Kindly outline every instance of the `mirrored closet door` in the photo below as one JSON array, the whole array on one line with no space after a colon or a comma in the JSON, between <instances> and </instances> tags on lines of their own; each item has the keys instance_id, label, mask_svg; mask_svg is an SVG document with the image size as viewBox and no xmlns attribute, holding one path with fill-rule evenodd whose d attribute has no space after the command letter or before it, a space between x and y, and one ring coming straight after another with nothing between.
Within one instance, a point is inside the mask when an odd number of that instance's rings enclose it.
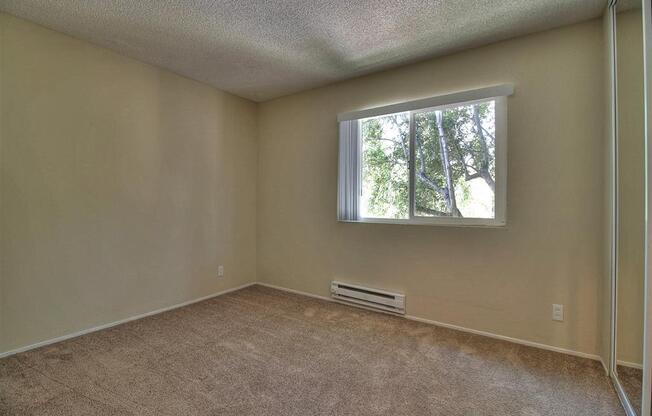
<instances>
[{"instance_id":1,"label":"mirrored closet door","mask_svg":"<svg viewBox=\"0 0 652 416\"><path fill-rule=\"evenodd\" d=\"M614 384L629 415L650 415L649 410L643 411L644 393L643 371L645 342L646 239L646 130L644 45L643 0L618 0L612 2L609 9L612 28L612 91L614 123L614 207L613 247L614 261L612 270L613 286L612 302L613 312L611 374Z\"/></svg>"}]
</instances>

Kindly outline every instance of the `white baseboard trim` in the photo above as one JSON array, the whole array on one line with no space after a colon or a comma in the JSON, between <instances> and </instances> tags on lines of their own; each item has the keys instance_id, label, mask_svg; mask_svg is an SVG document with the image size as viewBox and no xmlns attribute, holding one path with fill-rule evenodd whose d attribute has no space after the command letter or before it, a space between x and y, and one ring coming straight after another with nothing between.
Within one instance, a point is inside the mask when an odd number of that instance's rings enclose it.
<instances>
[{"instance_id":1,"label":"white baseboard trim","mask_svg":"<svg viewBox=\"0 0 652 416\"><path fill-rule=\"evenodd\" d=\"M255 285L259 285L287 292L336 303L340 303L364 309L371 310L362 306L341 302L331 298L262 282L252 282L188 301L109 323L79 331L0 353L0 359L19 353L70 339L76 337L105 329L129 322L183 307ZM607 372L607 367L599 355L585 353L544 344L473 329L437 321L422 318L410 315L403 316L386 312L387 314L432 325L488 337L514 343L565 354L600 361ZM641 365L619 361L619 364L640 369ZM383 312L374 310L374 312Z\"/></svg>"},{"instance_id":2,"label":"white baseboard trim","mask_svg":"<svg viewBox=\"0 0 652 416\"><path fill-rule=\"evenodd\" d=\"M263 282L258 282L255 284L262 286L283 291L286 292L305 296L322 300L331 302L335 302L335 299L328 297L314 294L297 290L287 288L267 283ZM359 305L354 305L357 306ZM384 311L379 311L382 312Z\"/></svg>"},{"instance_id":3,"label":"white baseboard trim","mask_svg":"<svg viewBox=\"0 0 652 416\"><path fill-rule=\"evenodd\" d=\"M330 302L337 303L348 306L353 306L357 308L371 311L377 313L400 317L404 317L404 316L394 312L377 309L365 306L365 305L350 303L337 299L332 298L299 291L278 286L266 283L258 282L257 284L259 285L286 292L300 295L318 299Z\"/></svg>"},{"instance_id":4,"label":"white baseboard trim","mask_svg":"<svg viewBox=\"0 0 652 416\"><path fill-rule=\"evenodd\" d=\"M604 360L600 356L599 360L604 370L607 377L609 377L609 370Z\"/></svg>"},{"instance_id":5,"label":"white baseboard trim","mask_svg":"<svg viewBox=\"0 0 652 416\"><path fill-rule=\"evenodd\" d=\"M404 315L390 314L393 316L402 317L406 319L455 330L474 334L518 344L551 351L593 360L600 362L605 370L605 374L608 374L607 366L599 355L582 352L521 339L506 336L446 323L427 319L409 315ZM270 284L262 282L256 284L287 292L306 296L331 302L342 303L355 307L361 307L358 305L341 302L331 298L323 296ZM383 313L383 311L372 310L375 312L379 312ZM372 309L363 307L361 308L370 310Z\"/></svg>"},{"instance_id":6,"label":"white baseboard trim","mask_svg":"<svg viewBox=\"0 0 652 416\"><path fill-rule=\"evenodd\" d=\"M497 334L480 330L477 330L460 326L437 321L431 320L409 315L405 315L407 319L433 325L470 333L504 341L537 348L589 359L600 361L601 359L598 355L576 351L572 350L540 343L512 337Z\"/></svg>"},{"instance_id":7,"label":"white baseboard trim","mask_svg":"<svg viewBox=\"0 0 652 416\"><path fill-rule=\"evenodd\" d=\"M635 363L621 360L617 360L617 365L642 370L643 368L642 364L638 363Z\"/></svg>"},{"instance_id":8,"label":"white baseboard trim","mask_svg":"<svg viewBox=\"0 0 652 416\"><path fill-rule=\"evenodd\" d=\"M206 296L159 309L105 324L89 328L79 331L18 348L4 352L0 352L0 358L7 357L19 353L45 346L73 338L90 333L98 331L143 318L183 307L248 287L258 283L252 282L229 289L222 290Z\"/></svg>"}]
</instances>

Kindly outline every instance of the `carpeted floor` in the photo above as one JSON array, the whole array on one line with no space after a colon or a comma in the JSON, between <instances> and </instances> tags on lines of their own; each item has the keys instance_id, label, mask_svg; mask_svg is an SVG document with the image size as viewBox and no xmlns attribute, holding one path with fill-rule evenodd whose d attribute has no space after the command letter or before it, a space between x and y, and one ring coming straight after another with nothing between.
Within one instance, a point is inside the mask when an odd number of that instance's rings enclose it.
<instances>
[{"instance_id":1,"label":"carpeted floor","mask_svg":"<svg viewBox=\"0 0 652 416\"><path fill-rule=\"evenodd\" d=\"M486 338L256 286L196 304L0 360L0 415L406 415L529 415L619 415L623 413L601 366L596 362Z\"/></svg>"}]
</instances>

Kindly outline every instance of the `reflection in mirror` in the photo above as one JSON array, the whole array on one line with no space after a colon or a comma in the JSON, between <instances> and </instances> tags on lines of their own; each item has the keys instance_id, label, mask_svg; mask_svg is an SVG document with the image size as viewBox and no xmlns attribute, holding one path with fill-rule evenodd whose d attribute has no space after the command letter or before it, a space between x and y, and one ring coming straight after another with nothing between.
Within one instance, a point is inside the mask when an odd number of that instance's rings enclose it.
<instances>
[{"instance_id":1,"label":"reflection in mirror","mask_svg":"<svg viewBox=\"0 0 652 416\"><path fill-rule=\"evenodd\" d=\"M615 32L616 44L616 66L617 146L618 158L617 169L618 181L617 202L618 206L617 255L617 306L616 373L630 403L636 412L640 414L641 403L644 303L644 241L645 224L644 217L645 175L644 127L643 50L641 0L619 0L616 6Z\"/></svg>"}]
</instances>

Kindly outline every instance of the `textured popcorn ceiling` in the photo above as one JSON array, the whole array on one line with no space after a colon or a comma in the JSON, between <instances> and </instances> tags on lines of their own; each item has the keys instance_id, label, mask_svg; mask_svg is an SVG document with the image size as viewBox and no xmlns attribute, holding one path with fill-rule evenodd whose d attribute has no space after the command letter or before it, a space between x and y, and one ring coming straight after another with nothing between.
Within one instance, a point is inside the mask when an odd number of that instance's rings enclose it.
<instances>
[{"instance_id":1,"label":"textured popcorn ceiling","mask_svg":"<svg viewBox=\"0 0 652 416\"><path fill-rule=\"evenodd\" d=\"M128 56L162 67L244 97L261 101L336 81L467 48L597 17L602 13L607 0L325 0L291 0L287 1L239 0L0 0L0 10L117 51Z\"/></svg>"}]
</instances>

